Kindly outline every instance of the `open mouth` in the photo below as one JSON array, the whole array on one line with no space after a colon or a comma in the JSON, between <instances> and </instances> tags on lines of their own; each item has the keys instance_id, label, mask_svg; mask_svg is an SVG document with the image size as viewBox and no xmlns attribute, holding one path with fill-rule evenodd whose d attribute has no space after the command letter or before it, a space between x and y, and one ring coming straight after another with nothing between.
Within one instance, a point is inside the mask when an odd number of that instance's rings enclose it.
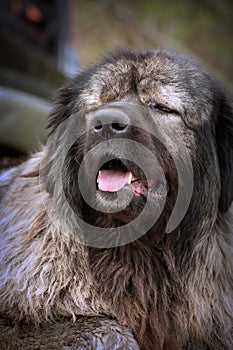
<instances>
[{"instance_id":1,"label":"open mouth","mask_svg":"<svg viewBox=\"0 0 233 350\"><path fill-rule=\"evenodd\" d=\"M141 179L135 175L133 171L127 168L120 159L115 159L106 163L102 166L98 172L97 177L97 189L103 192L111 193L115 193L125 188L131 188L135 196L141 196L146 197L150 191L151 194L155 188L156 181L152 180L146 181L145 179Z\"/></svg>"}]
</instances>

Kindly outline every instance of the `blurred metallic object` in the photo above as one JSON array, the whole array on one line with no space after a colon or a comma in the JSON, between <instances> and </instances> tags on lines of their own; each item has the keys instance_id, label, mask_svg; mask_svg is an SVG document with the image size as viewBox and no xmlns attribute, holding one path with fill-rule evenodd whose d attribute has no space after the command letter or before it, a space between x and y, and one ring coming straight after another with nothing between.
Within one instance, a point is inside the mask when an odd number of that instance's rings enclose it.
<instances>
[{"instance_id":1,"label":"blurred metallic object","mask_svg":"<svg viewBox=\"0 0 233 350\"><path fill-rule=\"evenodd\" d=\"M0 109L1 113L0 124L0 135L1 143L11 148L23 153L31 149L33 144L41 142L45 140L46 119L45 116L48 115L50 108L50 104L46 100L33 95L10 88L0 86Z\"/></svg>"}]
</instances>

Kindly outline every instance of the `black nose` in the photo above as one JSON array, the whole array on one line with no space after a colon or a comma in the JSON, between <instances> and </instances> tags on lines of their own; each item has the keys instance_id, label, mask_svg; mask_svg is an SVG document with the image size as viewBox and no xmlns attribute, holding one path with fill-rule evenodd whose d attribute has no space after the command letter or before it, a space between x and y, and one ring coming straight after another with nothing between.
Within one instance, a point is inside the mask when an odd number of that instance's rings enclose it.
<instances>
[{"instance_id":1,"label":"black nose","mask_svg":"<svg viewBox=\"0 0 233 350\"><path fill-rule=\"evenodd\" d=\"M93 116L92 123L91 122L92 126L94 132L100 134L104 134L104 133L112 135L127 133L130 124L130 120L128 116L124 113L122 111L111 109L106 109L104 110L99 111Z\"/></svg>"}]
</instances>

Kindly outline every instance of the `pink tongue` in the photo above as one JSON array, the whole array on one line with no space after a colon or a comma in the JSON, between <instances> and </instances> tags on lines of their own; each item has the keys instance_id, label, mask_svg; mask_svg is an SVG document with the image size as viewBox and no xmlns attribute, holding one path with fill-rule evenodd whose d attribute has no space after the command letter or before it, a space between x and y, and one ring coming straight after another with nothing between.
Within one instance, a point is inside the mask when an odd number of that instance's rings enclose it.
<instances>
[{"instance_id":1,"label":"pink tongue","mask_svg":"<svg viewBox=\"0 0 233 350\"><path fill-rule=\"evenodd\" d=\"M116 192L120 190L126 185L130 175L130 171L126 172L119 170L101 170L98 177L97 182L100 190L107 192Z\"/></svg>"}]
</instances>

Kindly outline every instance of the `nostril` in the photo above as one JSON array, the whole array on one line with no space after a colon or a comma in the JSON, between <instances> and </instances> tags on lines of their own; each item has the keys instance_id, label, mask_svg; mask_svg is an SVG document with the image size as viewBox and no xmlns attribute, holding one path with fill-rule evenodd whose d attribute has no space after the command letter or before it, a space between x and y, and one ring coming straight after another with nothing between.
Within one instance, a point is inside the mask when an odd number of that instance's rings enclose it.
<instances>
[{"instance_id":1,"label":"nostril","mask_svg":"<svg viewBox=\"0 0 233 350\"><path fill-rule=\"evenodd\" d=\"M111 125L112 129L115 131L116 131L120 132L125 131L128 126L127 124L118 122L113 122Z\"/></svg>"},{"instance_id":2,"label":"nostril","mask_svg":"<svg viewBox=\"0 0 233 350\"><path fill-rule=\"evenodd\" d=\"M94 130L97 131L97 132L102 130L103 126L101 121L99 120L97 120L96 123L95 127L94 125Z\"/></svg>"}]
</instances>

